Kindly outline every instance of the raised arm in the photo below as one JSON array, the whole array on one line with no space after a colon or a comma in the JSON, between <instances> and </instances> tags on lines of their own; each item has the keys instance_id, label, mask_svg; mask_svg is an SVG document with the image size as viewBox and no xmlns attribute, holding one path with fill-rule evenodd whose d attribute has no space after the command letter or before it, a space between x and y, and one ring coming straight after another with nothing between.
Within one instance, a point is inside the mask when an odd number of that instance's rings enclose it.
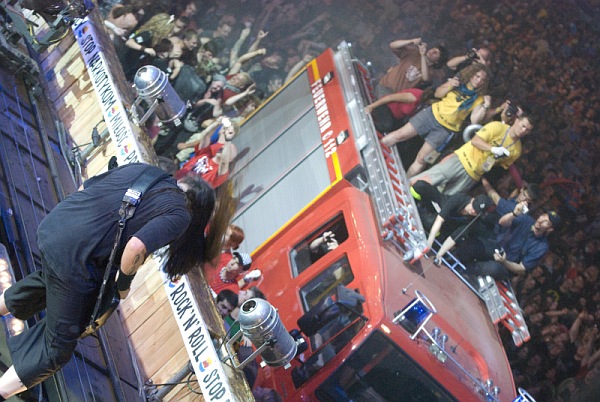
<instances>
[{"instance_id":1,"label":"raised arm","mask_svg":"<svg viewBox=\"0 0 600 402\"><path fill-rule=\"evenodd\" d=\"M229 165L232 160L236 156L237 152L234 144L232 144L231 140L226 140L221 152L221 155L218 168L218 175L222 175L227 173L229 169Z\"/></svg>"},{"instance_id":2,"label":"raised arm","mask_svg":"<svg viewBox=\"0 0 600 402\"><path fill-rule=\"evenodd\" d=\"M257 51L261 42L268 34L269 33L262 30L259 30L257 36L255 40L252 44L249 49L249 52Z\"/></svg>"},{"instance_id":3,"label":"raised arm","mask_svg":"<svg viewBox=\"0 0 600 402\"><path fill-rule=\"evenodd\" d=\"M250 85L250 86L240 93L232 96L228 98L225 102L226 107L227 106L231 106L233 105L240 100L254 93L256 89L256 84L254 83Z\"/></svg>"},{"instance_id":4,"label":"raised arm","mask_svg":"<svg viewBox=\"0 0 600 402\"><path fill-rule=\"evenodd\" d=\"M290 80L293 77L307 64L314 58L311 54L306 54L302 59L291 68L287 75L285 80L286 82Z\"/></svg>"},{"instance_id":5,"label":"raised arm","mask_svg":"<svg viewBox=\"0 0 600 402\"><path fill-rule=\"evenodd\" d=\"M247 53L239 57L235 63L231 65L229 70L227 74L232 75L236 74L240 71L243 64L256 57L262 55L266 54L266 49L262 48L255 51Z\"/></svg>"},{"instance_id":6,"label":"raised arm","mask_svg":"<svg viewBox=\"0 0 600 402\"><path fill-rule=\"evenodd\" d=\"M496 191L485 177L482 177L481 182L481 183L485 190L487 195L489 196L496 205L498 204L501 197L500 196L498 192Z\"/></svg>"},{"instance_id":7,"label":"raised arm","mask_svg":"<svg viewBox=\"0 0 600 402\"><path fill-rule=\"evenodd\" d=\"M390 42L389 47L393 50L397 50L410 44L419 45L417 44L421 43L421 38L415 38L413 39L401 39Z\"/></svg>"},{"instance_id":8,"label":"raised arm","mask_svg":"<svg viewBox=\"0 0 600 402\"><path fill-rule=\"evenodd\" d=\"M436 88L434 95L436 98L440 99L444 97L452 90L460 85L460 81L458 77L455 77L448 79L445 83Z\"/></svg>"},{"instance_id":9,"label":"raised arm","mask_svg":"<svg viewBox=\"0 0 600 402\"><path fill-rule=\"evenodd\" d=\"M393 102L402 103L412 103L418 101L415 95L409 92L402 92L400 93L396 93L384 96L376 101L365 107L365 111L370 114L374 108Z\"/></svg>"},{"instance_id":10,"label":"raised arm","mask_svg":"<svg viewBox=\"0 0 600 402\"><path fill-rule=\"evenodd\" d=\"M250 34L250 28L244 28L241 32L239 38L232 47L231 52L230 50L229 65L233 66L238 59L239 51L241 47L246 40Z\"/></svg>"},{"instance_id":11,"label":"raised arm","mask_svg":"<svg viewBox=\"0 0 600 402\"><path fill-rule=\"evenodd\" d=\"M422 80L425 81L429 81L429 68L426 55L427 51L427 44L421 41L418 45L420 55L421 65L421 72Z\"/></svg>"},{"instance_id":12,"label":"raised arm","mask_svg":"<svg viewBox=\"0 0 600 402\"><path fill-rule=\"evenodd\" d=\"M471 124L477 124L481 123L484 119L488 110L490 109L491 103L491 96L485 94L483 97L484 102L475 107L471 114Z\"/></svg>"},{"instance_id":13,"label":"raised arm","mask_svg":"<svg viewBox=\"0 0 600 402\"><path fill-rule=\"evenodd\" d=\"M205 138L206 138L208 134L214 132L215 128L220 124L220 120L216 120L207 127L191 140L189 140L186 142L177 144L178 149L181 150L188 148L192 148L202 143Z\"/></svg>"}]
</instances>

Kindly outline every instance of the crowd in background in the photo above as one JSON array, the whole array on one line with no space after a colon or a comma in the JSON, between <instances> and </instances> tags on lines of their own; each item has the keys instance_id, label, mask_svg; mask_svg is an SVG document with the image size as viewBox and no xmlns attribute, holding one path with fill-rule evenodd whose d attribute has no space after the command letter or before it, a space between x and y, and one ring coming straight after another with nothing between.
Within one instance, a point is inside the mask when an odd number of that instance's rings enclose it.
<instances>
[{"instance_id":1,"label":"crowd in background","mask_svg":"<svg viewBox=\"0 0 600 402\"><path fill-rule=\"evenodd\" d=\"M524 141L523 156L515 163L525 181L541 185L542 195L533 212L551 208L561 213L563 225L551 238L551 249L539 267L514 279L513 285L531 331L531 340L517 349L508 333L505 342L517 385L525 388L539 400L568 400L590 396L600 376L600 337L596 326L600 321L600 297L598 276L600 251L600 176L595 158L600 152L600 101L597 88L600 74L597 18L600 14L600 2L591 0L553 2L540 0L483 2L463 0L429 0L411 1L389 0L309 0L298 2L287 0L226 0L169 1L122 0L136 15L115 39L119 47L125 46L126 39L157 14L175 15L172 22L185 15L179 31L156 34L151 46L133 44L136 58L150 56L150 61L171 74L187 63L201 93L190 94L199 125L213 123L223 116L241 120L312 58L328 47L334 47L342 40L350 41L355 56L370 64L374 78L380 78L397 60L388 45L393 39L418 37L429 43L442 43L452 57L464 54L473 48L486 47L492 51L490 91L494 108L507 100L526 106L537 118L533 134ZM504 197L515 187L507 174L496 186ZM107 19L121 5L105 1L100 5ZM171 158L181 149L176 145L187 140L178 133L179 139L170 142ZM223 97L223 89L231 91L228 102ZM174 34L182 40L164 41ZM193 36L192 45L183 43Z\"/></svg>"}]
</instances>

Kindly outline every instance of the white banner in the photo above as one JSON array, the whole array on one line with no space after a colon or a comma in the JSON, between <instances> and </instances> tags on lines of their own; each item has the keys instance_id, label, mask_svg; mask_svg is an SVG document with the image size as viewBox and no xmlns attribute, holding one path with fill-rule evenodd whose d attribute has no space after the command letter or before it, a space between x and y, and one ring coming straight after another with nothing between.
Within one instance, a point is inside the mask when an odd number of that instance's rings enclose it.
<instances>
[{"instance_id":1,"label":"white banner","mask_svg":"<svg viewBox=\"0 0 600 402\"><path fill-rule=\"evenodd\" d=\"M115 85L109 68L96 35L95 28L87 16L86 18L76 20L72 27L81 51L92 83L99 100L105 122L111 137L115 144L117 149L116 155L119 165L135 162L143 162L135 134L130 123L128 114L118 91Z\"/></svg>"},{"instance_id":2,"label":"white banner","mask_svg":"<svg viewBox=\"0 0 600 402\"><path fill-rule=\"evenodd\" d=\"M210 336L207 326L202 317L186 276L175 282L171 282L163 270L166 259L166 247L154 253L163 279L163 284L185 345L205 400L212 402L234 402L235 400L232 395L226 374Z\"/></svg>"}]
</instances>

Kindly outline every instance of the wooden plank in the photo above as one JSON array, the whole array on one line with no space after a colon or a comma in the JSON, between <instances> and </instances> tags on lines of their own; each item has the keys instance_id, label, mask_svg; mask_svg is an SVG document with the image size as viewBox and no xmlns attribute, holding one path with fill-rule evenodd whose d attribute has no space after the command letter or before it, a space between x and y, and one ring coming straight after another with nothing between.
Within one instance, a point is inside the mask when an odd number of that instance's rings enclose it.
<instances>
[{"instance_id":1,"label":"wooden plank","mask_svg":"<svg viewBox=\"0 0 600 402\"><path fill-rule=\"evenodd\" d=\"M47 80L52 86L49 95L52 99L58 99L73 86L82 86L89 82L89 78L86 67L83 61L78 44L73 44L56 65L48 65L49 69L45 74Z\"/></svg>"},{"instance_id":2,"label":"wooden plank","mask_svg":"<svg viewBox=\"0 0 600 402\"><path fill-rule=\"evenodd\" d=\"M155 384L160 384L170 382L174 375L180 371L183 367L188 365L189 357L185 348L181 348L168 360L165 363L162 367L153 374L150 377Z\"/></svg>"},{"instance_id":3,"label":"wooden plank","mask_svg":"<svg viewBox=\"0 0 600 402\"><path fill-rule=\"evenodd\" d=\"M141 371L145 374L146 378L150 378L154 374L174 355L180 350L184 348L183 342L176 323L172 316L168 316L169 318L166 323L152 332L142 345L135 349L136 355L146 357L140 360Z\"/></svg>"},{"instance_id":4,"label":"wooden plank","mask_svg":"<svg viewBox=\"0 0 600 402\"><path fill-rule=\"evenodd\" d=\"M203 401L205 400L202 395L198 395L193 393L188 389L187 385L181 385L176 387L172 392L168 394L164 400L167 401L190 402L193 401ZM197 391L200 392L199 386ZM196 390L196 388L193 389Z\"/></svg>"},{"instance_id":5,"label":"wooden plank","mask_svg":"<svg viewBox=\"0 0 600 402\"><path fill-rule=\"evenodd\" d=\"M132 315L139 307L143 306L150 296L156 292L162 291L162 278L158 272L153 272L151 273L146 270L142 272L138 272L134 280L129 296L121 303L120 308L122 320L123 322Z\"/></svg>"},{"instance_id":6,"label":"wooden plank","mask_svg":"<svg viewBox=\"0 0 600 402\"><path fill-rule=\"evenodd\" d=\"M166 295L162 289L158 289L152 293L143 304L143 308L137 308L122 321L123 325L127 327L130 333L132 333L138 329L155 311L163 306L163 304L167 303Z\"/></svg>"},{"instance_id":7,"label":"wooden plank","mask_svg":"<svg viewBox=\"0 0 600 402\"><path fill-rule=\"evenodd\" d=\"M129 340L136 350L145 347L148 343L152 344L162 337L164 333L170 330L167 326L172 325L173 322L169 320L171 310L169 303L165 303L155 310L151 316L138 327L134 330L130 331ZM127 326L127 320L123 323Z\"/></svg>"}]
</instances>

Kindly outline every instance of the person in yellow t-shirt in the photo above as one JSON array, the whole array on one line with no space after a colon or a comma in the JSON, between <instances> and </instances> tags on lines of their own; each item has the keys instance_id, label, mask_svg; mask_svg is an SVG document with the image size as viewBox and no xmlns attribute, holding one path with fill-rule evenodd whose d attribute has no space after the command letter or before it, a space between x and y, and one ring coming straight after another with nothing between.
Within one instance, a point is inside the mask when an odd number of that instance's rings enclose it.
<instances>
[{"instance_id":1,"label":"person in yellow t-shirt","mask_svg":"<svg viewBox=\"0 0 600 402\"><path fill-rule=\"evenodd\" d=\"M461 192L467 192L479 182L484 174L491 170L493 166L498 165L507 170L521 155L522 151L521 139L532 131L534 120L527 112L522 112L511 126L499 121L490 122L480 129L473 138L433 167L412 178L411 182L423 180L437 187L444 187L443 193L449 195Z\"/></svg>"},{"instance_id":2,"label":"person in yellow t-shirt","mask_svg":"<svg viewBox=\"0 0 600 402\"><path fill-rule=\"evenodd\" d=\"M426 141L419 151L414 162L407 171L407 176L411 177L422 171L426 166L425 157L433 151L442 149L451 137L460 130L463 123L470 114L471 123L476 124L482 121L491 103L491 97L486 95L490 74L488 67L482 64L476 63L460 71L458 75L450 79L436 89L435 95L440 101L416 114L408 123L399 129L389 133L380 140L382 144L389 147L418 135Z\"/></svg>"}]
</instances>

